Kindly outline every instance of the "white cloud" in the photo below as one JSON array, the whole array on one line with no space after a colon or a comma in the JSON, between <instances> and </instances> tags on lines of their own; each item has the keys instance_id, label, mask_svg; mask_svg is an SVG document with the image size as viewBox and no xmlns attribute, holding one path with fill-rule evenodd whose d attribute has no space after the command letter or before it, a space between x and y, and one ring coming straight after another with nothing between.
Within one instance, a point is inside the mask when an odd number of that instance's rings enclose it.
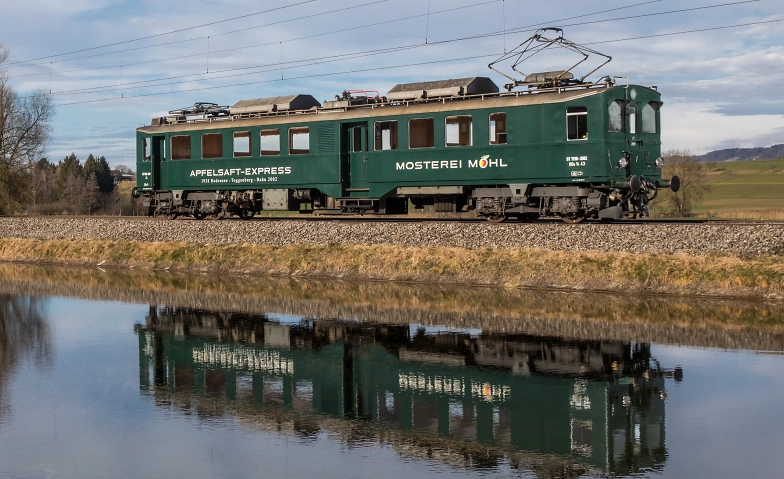
<instances>
[{"instance_id":1,"label":"white cloud","mask_svg":"<svg viewBox=\"0 0 784 479\"><path fill-rule=\"evenodd\" d=\"M784 142L784 116L755 115L735 116L716 115L710 112L715 105L701 103L677 103L664 106L662 110L662 141L664 149L687 149L696 154L702 154L715 149L738 147L768 146Z\"/></svg>"},{"instance_id":2,"label":"white cloud","mask_svg":"<svg viewBox=\"0 0 784 479\"><path fill-rule=\"evenodd\" d=\"M60 106L55 120L52 153L107 154L101 148L123 157L116 161L126 163L133 157L133 130L156 113L206 100L230 105L239 100L295 92L312 94L323 101L347 88L378 89L383 95L394 83L482 75L491 76L499 85L508 81L485 68L492 58L364 71L372 68L492 54L514 47L531 33L524 32L435 45L438 41L538 24L559 25L684 8L682 3L672 0L569 20L556 20L629 5L621 0L607 0L601 5L560 0L535 5L519 0L498 1L464 9L457 7L482 3L478 0L387 1L364 6L373 0L335 1L317 0L308 4L140 41L43 60L37 68L8 65L13 84L22 94L36 88L61 92L106 86L105 91L54 96L56 103L95 102ZM784 105L770 96L771 87L784 81L784 70L774 67L784 60L781 24L774 23L750 27L591 46L614 57L614 61L596 74L628 75L635 82L659 85L665 102L663 136L669 142L697 151L735 137L745 142L775 133ZM4 26L4 41L17 61L124 41L297 3L293 0L258 3L250 0L215 0L210 2L77 0L73 2L32 1L3 3L0 12L16 19ZM691 12L564 28L566 38L585 43L779 18L775 7L764 2ZM427 36L428 47L348 59L349 53L425 42ZM330 62L303 66L283 65L284 81L280 80L281 49L284 62L343 55ZM527 72L563 68L538 55L523 68ZM309 36L422 14L417 18L318 36ZM352 10L302 19L306 16L354 5ZM688 7L712 4L707 0L694 0ZM86 134L91 125L107 129ZM261 70L247 67L269 65ZM760 129L748 128L753 121Z\"/></svg>"}]
</instances>

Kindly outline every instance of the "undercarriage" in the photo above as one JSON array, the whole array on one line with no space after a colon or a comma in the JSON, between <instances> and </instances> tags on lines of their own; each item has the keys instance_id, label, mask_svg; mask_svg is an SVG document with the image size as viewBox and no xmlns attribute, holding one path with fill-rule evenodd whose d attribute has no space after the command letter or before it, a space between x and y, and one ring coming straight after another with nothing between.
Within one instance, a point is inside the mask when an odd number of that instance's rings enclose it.
<instances>
[{"instance_id":1,"label":"undercarriage","mask_svg":"<svg viewBox=\"0 0 784 479\"><path fill-rule=\"evenodd\" d=\"M208 217L216 219L233 216L248 220L261 211L294 211L304 213L343 215L383 214L408 214L409 205L418 210L430 205L436 213L474 213L490 222L501 222L511 218L534 220L542 217L559 218L567 223L579 223L586 219L608 221L649 216L648 204L657 197L660 187L679 188L678 177L668 181L657 181L633 176L627 181L613 185L605 184L551 185L515 184L483 187L453 186L425 187L399 187L380 198L363 198L359 197L331 198L315 189L275 189L236 191L190 191L180 190L134 193L136 197L143 196L148 216L162 216L171 219L186 215L200 220Z\"/></svg>"}]
</instances>

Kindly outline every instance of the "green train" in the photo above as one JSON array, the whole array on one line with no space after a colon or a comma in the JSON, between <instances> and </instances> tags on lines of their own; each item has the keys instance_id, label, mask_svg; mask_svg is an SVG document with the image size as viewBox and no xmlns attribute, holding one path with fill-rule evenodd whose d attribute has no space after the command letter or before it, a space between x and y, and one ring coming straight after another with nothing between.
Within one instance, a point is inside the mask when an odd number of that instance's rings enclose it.
<instances>
[{"instance_id":1,"label":"green train","mask_svg":"<svg viewBox=\"0 0 784 479\"><path fill-rule=\"evenodd\" d=\"M229 416L252 427L311 435L327 430L344 439L359 435L393 443L399 450L435 458L448 451L460 463L472 468L492 467L504 462L519 463L521 468L565 466L581 474L622 476L660 470L666 461L665 403L667 379L682 380L682 370L664 371L652 357L649 345L617 341L585 341L535 335L516 335L466 330L432 331L411 324L389 324L325 319L289 318L283 323L276 316L152 306L143 324L138 324L140 388L158 404L186 414L197 411L200 416Z\"/></svg>"},{"instance_id":2,"label":"green train","mask_svg":"<svg viewBox=\"0 0 784 479\"><path fill-rule=\"evenodd\" d=\"M481 77L399 84L383 96L374 91L347 90L333 100L320 102L310 95L302 94L239 101L231 107L205 103L174 111L137 130L137 184L133 195L143 196L148 215L208 217L235 215L246 219L261 211L297 211L324 214L406 214L409 207L432 205L436 212L471 212L492 221L557 217L572 223L588 218L612 220L630 216L648 216L647 204L661 188L679 189L679 178L662 179L660 94L654 86L620 85L608 77L600 83L586 83L566 71L534 73L502 90L489 78Z\"/></svg>"}]
</instances>

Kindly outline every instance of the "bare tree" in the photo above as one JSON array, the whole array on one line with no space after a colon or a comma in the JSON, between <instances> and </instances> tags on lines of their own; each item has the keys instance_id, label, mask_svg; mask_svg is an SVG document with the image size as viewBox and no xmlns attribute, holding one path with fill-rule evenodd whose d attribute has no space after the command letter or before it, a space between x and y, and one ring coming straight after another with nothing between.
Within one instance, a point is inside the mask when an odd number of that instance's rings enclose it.
<instances>
[{"instance_id":1,"label":"bare tree","mask_svg":"<svg viewBox=\"0 0 784 479\"><path fill-rule=\"evenodd\" d=\"M96 173L90 173L84 180L84 191L85 201L87 208L87 214L89 215L93 214L93 210L100 206L100 196L101 194L99 184L97 178Z\"/></svg>"},{"instance_id":2,"label":"bare tree","mask_svg":"<svg viewBox=\"0 0 784 479\"><path fill-rule=\"evenodd\" d=\"M20 97L10 85L7 74L0 68L0 214L17 211L26 192L24 185L34 163L38 160L49 137L49 122L54 112L50 97L42 91L37 91L26 97ZM8 57L8 51L0 43L0 66Z\"/></svg>"},{"instance_id":3,"label":"bare tree","mask_svg":"<svg viewBox=\"0 0 784 479\"><path fill-rule=\"evenodd\" d=\"M65 204L65 208L76 214L83 214L86 209L82 206L87 206L85 203L93 198L87 196L87 180L80 175L73 173L68 175L61 191L61 198Z\"/></svg>"},{"instance_id":4,"label":"bare tree","mask_svg":"<svg viewBox=\"0 0 784 479\"><path fill-rule=\"evenodd\" d=\"M706 182L706 175L704 165L698 162L688 150L670 150L663 154L665 161L663 176L670 177L677 175L680 179L680 188L676 193L668 189L665 193L665 201L670 204L678 215L682 217L690 215L694 208L700 204L709 188Z\"/></svg>"}]
</instances>

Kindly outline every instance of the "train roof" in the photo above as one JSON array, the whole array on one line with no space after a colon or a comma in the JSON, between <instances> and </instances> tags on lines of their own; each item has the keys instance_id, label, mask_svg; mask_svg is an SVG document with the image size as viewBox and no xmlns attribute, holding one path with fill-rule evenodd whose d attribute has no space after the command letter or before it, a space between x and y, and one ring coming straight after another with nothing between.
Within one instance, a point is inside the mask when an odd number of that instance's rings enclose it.
<instances>
[{"instance_id":1,"label":"train roof","mask_svg":"<svg viewBox=\"0 0 784 479\"><path fill-rule=\"evenodd\" d=\"M526 90L501 92L491 79L484 77L466 78L411 83L395 85L384 97L365 90L347 90L333 100L320 103L311 95L301 94L242 100L231 106L219 107L214 104L198 103L191 110L185 109L174 110L166 117L154 118L149 126L139 127L140 132L160 132L162 127L170 131L181 131L225 128L231 126L241 127L262 124L279 124L417 114L515 106L557 103L600 94L615 86L612 82L564 87L534 88ZM214 105L208 110L196 107L201 105Z\"/></svg>"}]
</instances>

